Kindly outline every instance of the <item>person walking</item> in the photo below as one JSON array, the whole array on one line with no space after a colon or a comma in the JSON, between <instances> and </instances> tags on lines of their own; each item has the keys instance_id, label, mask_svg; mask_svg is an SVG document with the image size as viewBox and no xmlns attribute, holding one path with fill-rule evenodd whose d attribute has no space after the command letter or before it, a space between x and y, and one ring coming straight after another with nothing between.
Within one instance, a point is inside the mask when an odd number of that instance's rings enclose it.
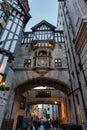
<instances>
[{"instance_id":1,"label":"person walking","mask_svg":"<svg viewBox=\"0 0 87 130\"><path fill-rule=\"evenodd\" d=\"M24 117L23 119L22 126L23 130L28 130L28 122L27 118Z\"/></svg>"},{"instance_id":2,"label":"person walking","mask_svg":"<svg viewBox=\"0 0 87 130\"><path fill-rule=\"evenodd\" d=\"M34 124L35 130L38 130L39 125L37 120L33 122L35 123Z\"/></svg>"},{"instance_id":3,"label":"person walking","mask_svg":"<svg viewBox=\"0 0 87 130\"><path fill-rule=\"evenodd\" d=\"M30 130L33 130L33 122L31 121L30 120L29 125Z\"/></svg>"}]
</instances>

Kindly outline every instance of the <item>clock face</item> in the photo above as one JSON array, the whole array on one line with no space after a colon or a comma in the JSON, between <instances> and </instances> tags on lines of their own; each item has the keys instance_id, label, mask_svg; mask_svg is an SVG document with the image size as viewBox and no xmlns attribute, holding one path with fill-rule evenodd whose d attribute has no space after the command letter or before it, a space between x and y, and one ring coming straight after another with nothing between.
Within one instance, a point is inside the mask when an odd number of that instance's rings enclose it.
<instances>
[{"instance_id":1,"label":"clock face","mask_svg":"<svg viewBox=\"0 0 87 130\"><path fill-rule=\"evenodd\" d=\"M39 58L38 61L39 61L39 65L46 65L46 58Z\"/></svg>"},{"instance_id":2,"label":"clock face","mask_svg":"<svg viewBox=\"0 0 87 130\"><path fill-rule=\"evenodd\" d=\"M43 59L41 59L40 62L42 65L45 64L45 60Z\"/></svg>"}]
</instances>

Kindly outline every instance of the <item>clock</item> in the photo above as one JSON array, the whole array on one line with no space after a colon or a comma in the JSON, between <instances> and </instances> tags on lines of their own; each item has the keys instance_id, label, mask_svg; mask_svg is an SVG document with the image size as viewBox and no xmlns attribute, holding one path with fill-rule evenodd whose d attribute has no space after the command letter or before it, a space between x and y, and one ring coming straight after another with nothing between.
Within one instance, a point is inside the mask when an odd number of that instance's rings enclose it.
<instances>
[{"instance_id":1,"label":"clock","mask_svg":"<svg viewBox=\"0 0 87 130\"><path fill-rule=\"evenodd\" d=\"M46 65L46 60L48 59L44 58L42 58L42 57L38 59L39 63L39 65Z\"/></svg>"}]
</instances>

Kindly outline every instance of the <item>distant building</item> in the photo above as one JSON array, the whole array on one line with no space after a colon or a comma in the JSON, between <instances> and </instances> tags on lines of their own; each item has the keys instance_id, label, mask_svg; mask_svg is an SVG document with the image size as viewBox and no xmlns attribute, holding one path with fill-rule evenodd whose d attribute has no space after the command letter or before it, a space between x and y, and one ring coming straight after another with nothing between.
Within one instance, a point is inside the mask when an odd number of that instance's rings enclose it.
<instances>
[{"instance_id":1,"label":"distant building","mask_svg":"<svg viewBox=\"0 0 87 130\"><path fill-rule=\"evenodd\" d=\"M43 104L42 107L44 112L44 109L46 109L47 115L47 119L56 120L58 117L58 106L54 104Z\"/></svg>"}]
</instances>

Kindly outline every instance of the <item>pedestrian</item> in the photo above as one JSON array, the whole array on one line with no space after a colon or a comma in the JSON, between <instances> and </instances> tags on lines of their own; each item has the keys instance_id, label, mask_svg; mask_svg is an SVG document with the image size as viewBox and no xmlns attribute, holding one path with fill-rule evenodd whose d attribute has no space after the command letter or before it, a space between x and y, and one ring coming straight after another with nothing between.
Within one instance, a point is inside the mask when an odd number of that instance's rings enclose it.
<instances>
[{"instance_id":1,"label":"pedestrian","mask_svg":"<svg viewBox=\"0 0 87 130\"><path fill-rule=\"evenodd\" d=\"M31 120L29 123L29 126L30 130L33 130L33 124Z\"/></svg>"},{"instance_id":2,"label":"pedestrian","mask_svg":"<svg viewBox=\"0 0 87 130\"><path fill-rule=\"evenodd\" d=\"M37 120L33 122L35 123L34 124L35 130L38 130L39 125Z\"/></svg>"},{"instance_id":3,"label":"pedestrian","mask_svg":"<svg viewBox=\"0 0 87 130\"><path fill-rule=\"evenodd\" d=\"M27 118L24 117L23 119L22 126L23 130L28 130L28 122Z\"/></svg>"}]
</instances>

